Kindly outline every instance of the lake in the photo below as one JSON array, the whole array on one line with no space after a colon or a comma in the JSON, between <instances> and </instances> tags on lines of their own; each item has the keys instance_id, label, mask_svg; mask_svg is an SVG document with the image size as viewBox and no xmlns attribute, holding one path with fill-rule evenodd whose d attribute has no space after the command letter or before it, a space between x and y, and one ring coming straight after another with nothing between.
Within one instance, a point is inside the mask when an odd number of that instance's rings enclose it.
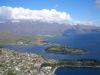
<instances>
[{"instance_id":1,"label":"lake","mask_svg":"<svg viewBox=\"0 0 100 75\"><path fill-rule=\"evenodd\" d=\"M54 43L64 45L68 45L69 47L76 48L84 49L89 51L89 53L80 55L78 54L74 54L76 55L72 54L71 55L69 54L66 55L62 54L48 53L43 50L47 47L44 45L38 45L32 46L34 45L25 46L11 45L5 45L1 46L4 47L16 50L30 52L40 54L47 58L54 59L76 59L87 58L91 58L100 60L100 33L91 33L89 34L76 35L64 36L60 36L54 37L48 40L50 43Z\"/></svg>"},{"instance_id":2,"label":"lake","mask_svg":"<svg viewBox=\"0 0 100 75\"><path fill-rule=\"evenodd\" d=\"M55 74L58 75L100 75L100 68L74 68L76 67L73 68L61 67L59 68L55 71Z\"/></svg>"},{"instance_id":3,"label":"lake","mask_svg":"<svg viewBox=\"0 0 100 75\"><path fill-rule=\"evenodd\" d=\"M1 47L13 49L19 51L30 52L40 54L47 58L52 59L75 59L88 58L100 60L100 33L91 33L87 34L81 34L64 36L60 36L54 37L46 41L50 41L48 42L58 44L64 45L68 45L69 47L76 48L84 49L89 51L89 53L87 54L81 54L83 55L75 54L76 55L72 54L66 54L68 55L62 54L48 53L43 50L47 47L44 45L37 45L33 46L33 45L26 46L10 45L2 45ZM58 68L55 73L58 75L100 75L100 67L99 69L95 68L69 68L63 67L65 68L60 67L62 68Z\"/></svg>"}]
</instances>

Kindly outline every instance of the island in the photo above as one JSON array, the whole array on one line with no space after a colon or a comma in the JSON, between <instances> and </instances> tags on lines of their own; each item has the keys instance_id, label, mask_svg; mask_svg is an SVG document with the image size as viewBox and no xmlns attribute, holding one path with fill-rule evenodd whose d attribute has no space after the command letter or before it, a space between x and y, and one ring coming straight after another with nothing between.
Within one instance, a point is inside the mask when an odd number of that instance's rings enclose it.
<instances>
[{"instance_id":1,"label":"island","mask_svg":"<svg viewBox=\"0 0 100 75\"><path fill-rule=\"evenodd\" d=\"M87 50L80 49L76 48L69 48L69 47L56 44L55 46L55 44L53 45L48 46L45 50L46 52L55 53L70 54L83 54L87 53Z\"/></svg>"},{"instance_id":2,"label":"island","mask_svg":"<svg viewBox=\"0 0 100 75\"><path fill-rule=\"evenodd\" d=\"M94 68L99 67L100 69L100 62L99 60L91 59L69 59L57 60L45 58L41 55L35 54L36 53L23 52L17 51L10 49L4 48L0 48L0 74L3 75L55 75L54 73L57 68L60 67L90 67Z\"/></svg>"}]
</instances>

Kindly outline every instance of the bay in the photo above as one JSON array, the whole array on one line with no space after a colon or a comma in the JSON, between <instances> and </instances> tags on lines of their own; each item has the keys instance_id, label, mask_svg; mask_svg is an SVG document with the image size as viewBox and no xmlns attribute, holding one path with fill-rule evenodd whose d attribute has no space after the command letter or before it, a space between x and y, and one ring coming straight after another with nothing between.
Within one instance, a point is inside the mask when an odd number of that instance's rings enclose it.
<instances>
[{"instance_id":1,"label":"bay","mask_svg":"<svg viewBox=\"0 0 100 75\"><path fill-rule=\"evenodd\" d=\"M100 75L100 68L74 68L76 67L70 68L65 67L62 67L58 68L55 72L56 75Z\"/></svg>"},{"instance_id":2,"label":"bay","mask_svg":"<svg viewBox=\"0 0 100 75\"><path fill-rule=\"evenodd\" d=\"M88 54L76 55L78 54L72 55L73 54L69 55L71 54L64 55L66 54L61 54L49 53L45 52L46 45L34 45L36 46L30 45L26 46L12 45L3 45L0 47L13 49L19 51L30 52L42 55L43 56L50 59L54 59L58 60L61 59L59 60L64 59L76 59L87 58L100 60L100 33L90 33L88 34L81 34L64 36L57 36L52 38L48 40L47 41L52 44L56 44L67 45L70 47L74 48L78 48L88 50L89 52ZM71 68L61 67L59 68L55 71L55 74L57 75L100 75L100 68Z\"/></svg>"},{"instance_id":3,"label":"bay","mask_svg":"<svg viewBox=\"0 0 100 75\"><path fill-rule=\"evenodd\" d=\"M59 59L57 60L62 59L76 59L87 58L100 60L100 33L92 33L88 34L83 34L79 35L81 34L76 35L64 36L57 36L52 38L48 40L46 40L50 43L55 44L68 45L69 47L76 48L84 49L90 52L86 54L80 54L82 55L77 54L73 55L75 54L66 54L68 55L64 54L58 54L45 52L46 45L33 45L35 46L31 45L26 46L22 45L24 46L14 45L2 45L2 47L7 48L13 49L19 51L23 51L30 52L42 55L43 56L50 59Z\"/></svg>"}]
</instances>

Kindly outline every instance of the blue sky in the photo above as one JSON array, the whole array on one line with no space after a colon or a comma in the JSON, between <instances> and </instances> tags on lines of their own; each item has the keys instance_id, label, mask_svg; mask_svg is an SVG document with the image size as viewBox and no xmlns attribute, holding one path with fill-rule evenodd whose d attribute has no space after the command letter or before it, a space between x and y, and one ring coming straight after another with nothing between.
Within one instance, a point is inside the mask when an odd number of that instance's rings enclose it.
<instances>
[{"instance_id":1,"label":"blue sky","mask_svg":"<svg viewBox=\"0 0 100 75\"><path fill-rule=\"evenodd\" d=\"M28 8L33 10L48 9L56 9L58 11L62 11L66 12L70 14L73 20L88 21L92 21L97 23L95 24L100 24L98 21L100 21L100 7L97 7L96 4L96 0L0 0L0 6L6 6L15 7L19 7Z\"/></svg>"}]
</instances>

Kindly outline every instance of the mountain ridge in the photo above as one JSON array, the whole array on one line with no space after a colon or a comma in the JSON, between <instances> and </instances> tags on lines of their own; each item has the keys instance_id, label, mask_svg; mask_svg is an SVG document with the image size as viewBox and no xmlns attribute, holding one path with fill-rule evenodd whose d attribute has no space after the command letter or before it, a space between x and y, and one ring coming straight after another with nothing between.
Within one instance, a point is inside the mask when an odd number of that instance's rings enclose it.
<instances>
[{"instance_id":1,"label":"mountain ridge","mask_svg":"<svg viewBox=\"0 0 100 75\"><path fill-rule=\"evenodd\" d=\"M6 21L8 22L0 23L0 32L12 32L18 34L37 34L44 35L51 34L49 35L57 34L61 33L60 34L64 33L62 32L67 33L82 33L95 32L99 32L100 31L100 27L98 26L80 25L81 24L75 25L67 24L63 23L65 24L53 23L42 22L32 21L26 21L14 22Z\"/></svg>"}]
</instances>

